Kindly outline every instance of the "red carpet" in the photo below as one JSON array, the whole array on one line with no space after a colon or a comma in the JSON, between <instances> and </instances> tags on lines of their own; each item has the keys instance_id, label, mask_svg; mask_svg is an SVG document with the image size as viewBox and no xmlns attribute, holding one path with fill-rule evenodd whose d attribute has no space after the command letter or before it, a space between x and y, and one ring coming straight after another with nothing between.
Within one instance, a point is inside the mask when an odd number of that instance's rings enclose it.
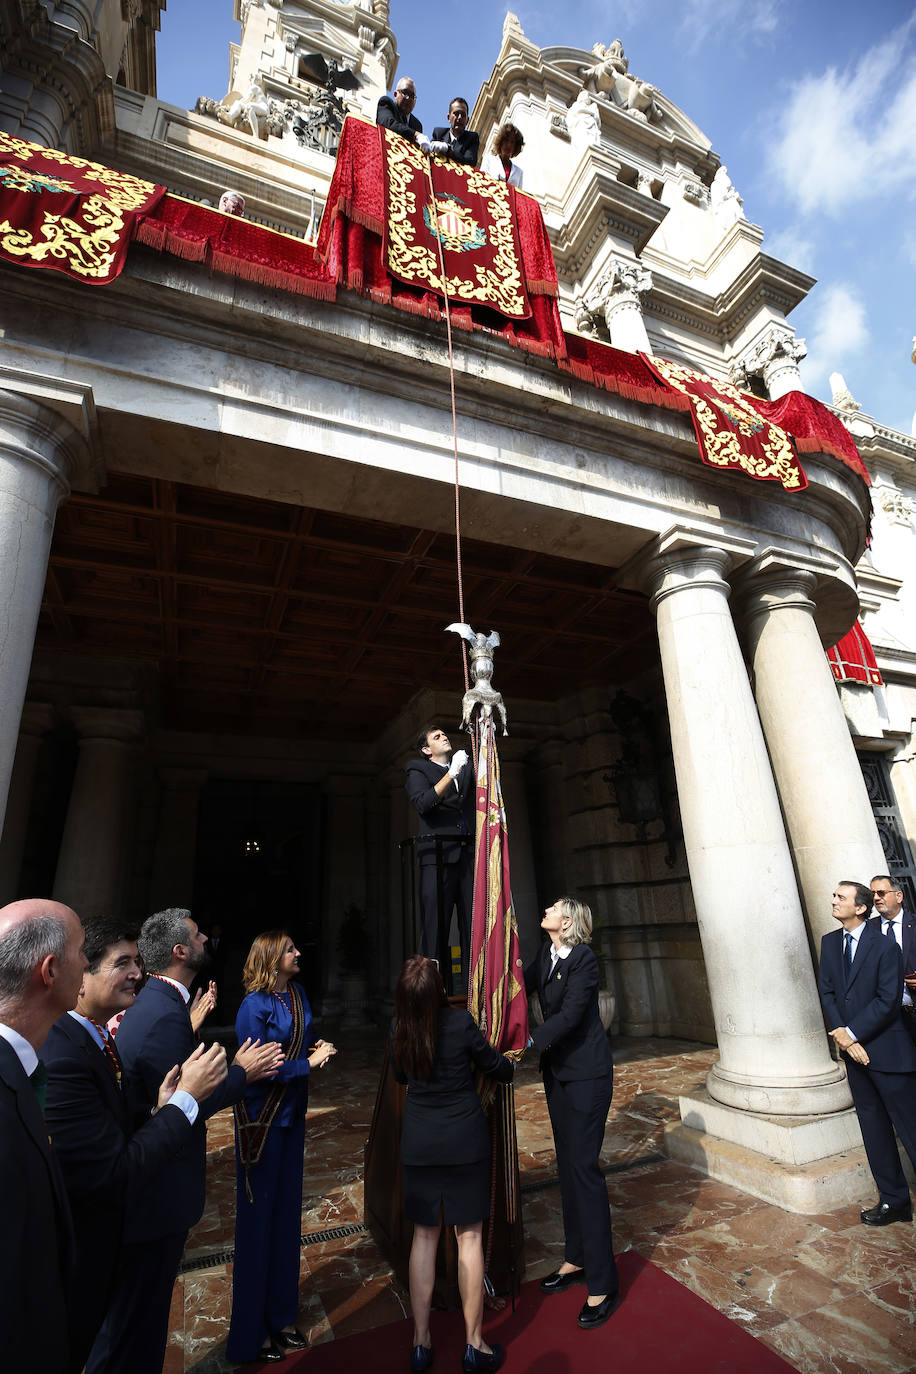
<instances>
[{"instance_id":1,"label":"red carpet","mask_svg":"<svg viewBox=\"0 0 916 1374\"><path fill-rule=\"evenodd\" d=\"M558 1295L543 1296L536 1280L524 1285L515 1311L493 1314L484 1324L488 1342L499 1341L508 1351L503 1369L511 1374L570 1374L574 1371L610 1370L615 1374L658 1374L662 1371L694 1374L790 1374L793 1367L670 1276L631 1250L618 1259L624 1301L606 1324L594 1332L581 1331L576 1324L577 1313L585 1299L585 1286L576 1286ZM412 1323L405 1320L313 1347L296 1358L287 1358L282 1367L284 1374L408 1374ZM431 1326L435 1355L433 1371L459 1371L464 1329L459 1312L433 1313Z\"/></svg>"}]
</instances>

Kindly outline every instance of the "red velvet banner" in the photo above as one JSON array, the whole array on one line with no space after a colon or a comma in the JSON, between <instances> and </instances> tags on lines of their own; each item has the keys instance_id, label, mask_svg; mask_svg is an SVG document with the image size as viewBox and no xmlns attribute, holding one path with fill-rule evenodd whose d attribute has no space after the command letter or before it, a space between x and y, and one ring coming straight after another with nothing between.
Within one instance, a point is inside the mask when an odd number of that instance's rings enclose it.
<instances>
[{"instance_id":1,"label":"red velvet banner","mask_svg":"<svg viewBox=\"0 0 916 1374\"><path fill-rule=\"evenodd\" d=\"M651 370L663 381L688 397L701 458L708 465L722 469L738 469L755 479L779 481L786 491L800 491L807 487L808 482L791 439L787 433L765 418L749 402L749 398L723 379L715 379L671 361L640 355Z\"/></svg>"},{"instance_id":2,"label":"red velvet banner","mask_svg":"<svg viewBox=\"0 0 916 1374\"><path fill-rule=\"evenodd\" d=\"M857 620L848 633L840 639L836 645L826 651L834 677L838 681L855 681L872 686L883 685L883 679L877 664L873 649L863 627Z\"/></svg>"},{"instance_id":3,"label":"red velvet banner","mask_svg":"<svg viewBox=\"0 0 916 1374\"><path fill-rule=\"evenodd\" d=\"M383 247L386 222L386 162L383 153L383 130L353 116L346 120L318 240L317 255L337 284L414 314L440 321L444 310L441 294L430 284L409 284L388 272ZM528 318L509 317L483 301L455 300L450 309L453 327L490 332L521 348L550 357L564 357L566 345L557 303L558 288L555 265L540 207L536 201L508 187L507 195L515 211L522 283L528 299ZM436 158L433 174L437 186L446 163Z\"/></svg>"},{"instance_id":4,"label":"red velvet banner","mask_svg":"<svg viewBox=\"0 0 916 1374\"><path fill-rule=\"evenodd\" d=\"M746 398L763 416L792 435L799 452L814 452L829 453L854 471L870 486L871 480L852 436L840 419L823 403L799 391L793 391L774 401L763 400L748 394Z\"/></svg>"},{"instance_id":5,"label":"red velvet banner","mask_svg":"<svg viewBox=\"0 0 916 1374\"><path fill-rule=\"evenodd\" d=\"M484 305L511 319L526 319L531 315L522 278L515 214L509 187L474 168L426 155L407 139L380 127L385 168L385 217L384 256L388 272L410 286L432 290L457 302Z\"/></svg>"},{"instance_id":6,"label":"red velvet banner","mask_svg":"<svg viewBox=\"0 0 916 1374\"><path fill-rule=\"evenodd\" d=\"M501 790L499 764L493 718L477 709L474 724L477 748L477 814L468 1009L489 1042L503 1052L523 1051L528 1037L527 1001L516 919L512 904L506 819Z\"/></svg>"},{"instance_id":7,"label":"red velvet banner","mask_svg":"<svg viewBox=\"0 0 916 1374\"><path fill-rule=\"evenodd\" d=\"M29 267L55 269L72 278L92 284L106 284L121 274L136 215L152 208L165 194L164 188L92 162L27 142L0 131L0 258Z\"/></svg>"}]
</instances>

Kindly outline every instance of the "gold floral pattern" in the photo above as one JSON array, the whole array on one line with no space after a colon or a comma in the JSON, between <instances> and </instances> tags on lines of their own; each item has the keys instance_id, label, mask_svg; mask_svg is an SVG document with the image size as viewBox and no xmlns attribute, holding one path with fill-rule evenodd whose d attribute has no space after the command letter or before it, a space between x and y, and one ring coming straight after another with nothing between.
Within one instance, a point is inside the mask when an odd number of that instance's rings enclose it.
<instances>
[{"instance_id":1,"label":"gold floral pattern","mask_svg":"<svg viewBox=\"0 0 916 1374\"><path fill-rule=\"evenodd\" d=\"M739 468L756 480L778 480L787 491L803 490L808 484L789 434L763 418L746 397L727 380L711 377L676 363L653 356L646 360L660 378L690 398L703 457L710 465L722 468Z\"/></svg>"},{"instance_id":2,"label":"gold floral pattern","mask_svg":"<svg viewBox=\"0 0 916 1374\"><path fill-rule=\"evenodd\" d=\"M524 287L509 195L505 183L495 181L476 169L451 162L445 170L437 163L432 178L449 179L449 190L441 197L433 198L428 159L407 140L386 130L384 136L387 167L387 266L390 273L408 284L419 286L460 302L486 305L511 318L528 318L530 311ZM460 218L467 224L467 239L461 242L463 275L447 273L444 286L435 241L421 241L418 227L424 224L423 237L430 233L429 222L435 223L450 248L460 246L450 227ZM481 225L481 206L486 210L486 223ZM458 191L452 178L458 178L463 185Z\"/></svg>"},{"instance_id":3,"label":"gold floral pattern","mask_svg":"<svg viewBox=\"0 0 916 1374\"><path fill-rule=\"evenodd\" d=\"M118 273L125 242L127 215L149 207L155 200L158 188L154 184L79 157L70 156L56 149L41 147L0 131L0 190L5 217L0 222L0 252L8 258L38 266L55 266L87 281L106 282ZM22 223L14 223L11 214L14 198L10 193L30 196ZM58 213L53 206L56 197L65 192L76 199L68 202L68 213ZM48 202L37 210L31 196L44 196ZM56 176L58 168L69 176Z\"/></svg>"}]
</instances>

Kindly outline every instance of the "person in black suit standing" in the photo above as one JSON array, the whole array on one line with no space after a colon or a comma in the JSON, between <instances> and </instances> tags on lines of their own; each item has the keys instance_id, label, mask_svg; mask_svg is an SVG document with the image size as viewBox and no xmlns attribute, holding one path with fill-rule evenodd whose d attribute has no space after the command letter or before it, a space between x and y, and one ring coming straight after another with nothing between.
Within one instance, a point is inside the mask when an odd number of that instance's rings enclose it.
<instances>
[{"instance_id":1,"label":"person in black suit standing","mask_svg":"<svg viewBox=\"0 0 916 1374\"><path fill-rule=\"evenodd\" d=\"M417 848L420 882L421 933L419 953L444 961L452 909L457 906L463 970L467 969L472 918L474 837L476 825L476 795L474 774L466 751L460 749L453 754L448 737L440 727L428 726L419 735L417 745L421 757L411 760L406 767L406 787L408 798L420 816L420 834ZM442 899L441 923L439 905L440 883ZM442 862L437 866L437 848ZM436 844L437 835L444 842Z\"/></svg>"},{"instance_id":2,"label":"person in black suit standing","mask_svg":"<svg viewBox=\"0 0 916 1374\"><path fill-rule=\"evenodd\" d=\"M598 1162L613 1092L613 1063L609 1043L598 1013L599 968L589 944L592 932L591 908L573 898L561 897L546 911L541 926L550 939L524 973L527 992L537 991L544 1022L531 1030L530 1042L538 1049L555 1146L560 1185L565 1239L565 1257L559 1268L540 1282L542 1291L553 1294L584 1280L588 1296L578 1315L578 1326L590 1330L604 1324L619 1303L619 1286L606 1185Z\"/></svg>"},{"instance_id":3,"label":"person in black suit standing","mask_svg":"<svg viewBox=\"0 0 916 1374\"><path fill-rule=\"evenodd\" d=\"M903 892L889 875L881 874L872 878L870 885L874 898L874 909L877 915L870 920L879 925L884 935L892 934L902 952L904 972L904 984L901 1007L904 1024L915 1044L916 1042L916 916L903 909Z\"/></svg>"},{"instance_id":4,"label":"person in black suit standing","mask_svg":"<svg viewBox=\"0 0 916 1374\"><path fill-rule=\"evenodd\" d=\"M50 900L26 899L0 909L0 1194L2 1198L3 1240L0 1249L0 1340L4 1368L19 1374L65 1374L69 1363L69 1326L66 1305L66 1287L72 1263L73 1242L70 1215L61 1175L51 1150L42 1111L46 1069L37 1054L57 1018L75 1005L85 966L82 926L72 909Z\"/></svg>"},{"instance_id":5,"label":"person in black suit standing","mask_svg":"<svg viewBox=\"0 0 916 1374\"><path fill-rule=\"evenodd\" d=\"M465 1374L499 1369L505 1353L499 1345L489 1346L483 1339L484 1262L482 1244L482 1222L489 1214L489 1133L473 1077L473 1067L500 1081L511 1082L515 1065L488 1043L467 1011L448 1005L440 973L432 961L418 954L404 964L395 991L395 1019L392 1026L392 1064L395 1080L408 1085L402 1130L401 1155L405 1214L415 1224L409 1267L414 1333L410 1369L419 1374L430 1366L433 1356L429 1323L438 1243L442 1222L455 1228L458 1250L459 1285L465 1323L466 1344L462 1364Z\"/></svg>"},{"instance_id":6,"label":"person in black suit standing","mask_svg":"<svg viewBox=\"0 0 916 1374\"><path fill-rule=\"evenodd\" d=\"M469 113L468 103L464 98L456 97L450 103L448 114L448 126L434 127L430 148L431 152L451 159L459 163L473 167L477 165L479 154L479 134L467 128Z\"/></svg>"},{"instance_id":7,"label":"person in black suit standing","mask_svg":"<svg viewBox=\"0 0 916 1374\"><path fill-rule=\"evenodd\" d=\"M879 1192L878 1204L860 1213L863 1224L879 1226L912 1219L912 1206L895 1139L895 1128L916 1169L916 1050L904 1027L900 1010L903 985L903 962L896 939L883 936L878 924L866 921L872 906L872 891L858 882L841 881L832 895L832 913L843 929L828 932L822 939L819 973L819 990L829 1032L844 1055L849 1083L871 1171Z\"/></svg>"},{"instance_id":8,"label":"person in black suit standing","mask_svg":"<svg viewBox=\"0 0 916 1374\"><path fill-rule=\"evenodd\" d=\"M227 1072L225 1050L217 1045L205 1053L201 1045L181 1066L172 1067L159 1088L157 1114L141 1116L139 1128L122 1083L120 1058L104 1024L133 1003L141 972L138 960L137 931L117 918L106 917L86 920L84 950L88 963L75 1009L61 1016L51 1028L41 1054L47 1067L46 1122L68 1194L74 1225L76 1262L68 1288L71 1333L70 1370L74 1374L82 1370L106 1312L120 1262L123 1220L130 1192L163 1168L188 1141L200 1104L224 1081Z\"/></svg>"},{"instance_id":9,"label":"person in black suit standing","mask_svg":"<svg viewBox=\"0 0 916 1374\"><path fill-rule=\"evenodd\" d=\"M107 1315L87 1361L86 1374L162 1374L172 1290L188 1231L201 1217L205 1202L206 1119L241 1098L247 1083L274 1073L283 1056L277 1044L244 1043L239 1049L223 1082L202 1104L188 1139L167 1170L161 1170L133 1193L126 1214L120 1264ZM172 1067L192 1055L198 1043L189 1015L190 986L205 963L206 937L186 909L167 909L148 918L141 930L139 950L150 978L125 1014L117 1033L117 1044L128 1089L139 1108L149 1114L157 1107L160 1085Z\"/></svg>"},{"instance_id":10,"label":"person in black suit standing","mask_svg":"<svg viewBox=\"0 0 916 1374\"><path fill-rule=\"evenodd\" d=\"M423 132L422 124L412 113L417 97L415 84L412 78L404 77L399 80L393 96L383 95L377 103L376 124L386 128L414 143L424 151L429 152L429 140Z\"/></svg>"}]
</instances>

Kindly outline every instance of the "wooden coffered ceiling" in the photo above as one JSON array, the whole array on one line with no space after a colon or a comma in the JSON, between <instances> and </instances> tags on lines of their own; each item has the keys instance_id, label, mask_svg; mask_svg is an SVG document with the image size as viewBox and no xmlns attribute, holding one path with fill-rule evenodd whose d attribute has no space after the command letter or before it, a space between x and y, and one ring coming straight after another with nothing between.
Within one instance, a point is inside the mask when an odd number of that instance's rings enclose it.
<instances>
[{"instance_id":1,"label":"wooden coffered ceiling","mask_svg":"<svg viewBox=\"0 0 916 1374\"><path fill-rule=\"evenodd\" d=\"M101 495L74 494L58 514L38 634L42 648L99 657L158 662L164 724L172 728L314 738L374 739L419 688L464 690L458 640L442 628L458 618L454 538L432 531L134 476L112 475ZM613 569L466 538L462 542L466 616L476 628L501 632L496 681L511 707L512 699L554 700L585 684L626 682L658 658L653 626L644 597L616 589Z\"/></svg>"}]
</instances>

